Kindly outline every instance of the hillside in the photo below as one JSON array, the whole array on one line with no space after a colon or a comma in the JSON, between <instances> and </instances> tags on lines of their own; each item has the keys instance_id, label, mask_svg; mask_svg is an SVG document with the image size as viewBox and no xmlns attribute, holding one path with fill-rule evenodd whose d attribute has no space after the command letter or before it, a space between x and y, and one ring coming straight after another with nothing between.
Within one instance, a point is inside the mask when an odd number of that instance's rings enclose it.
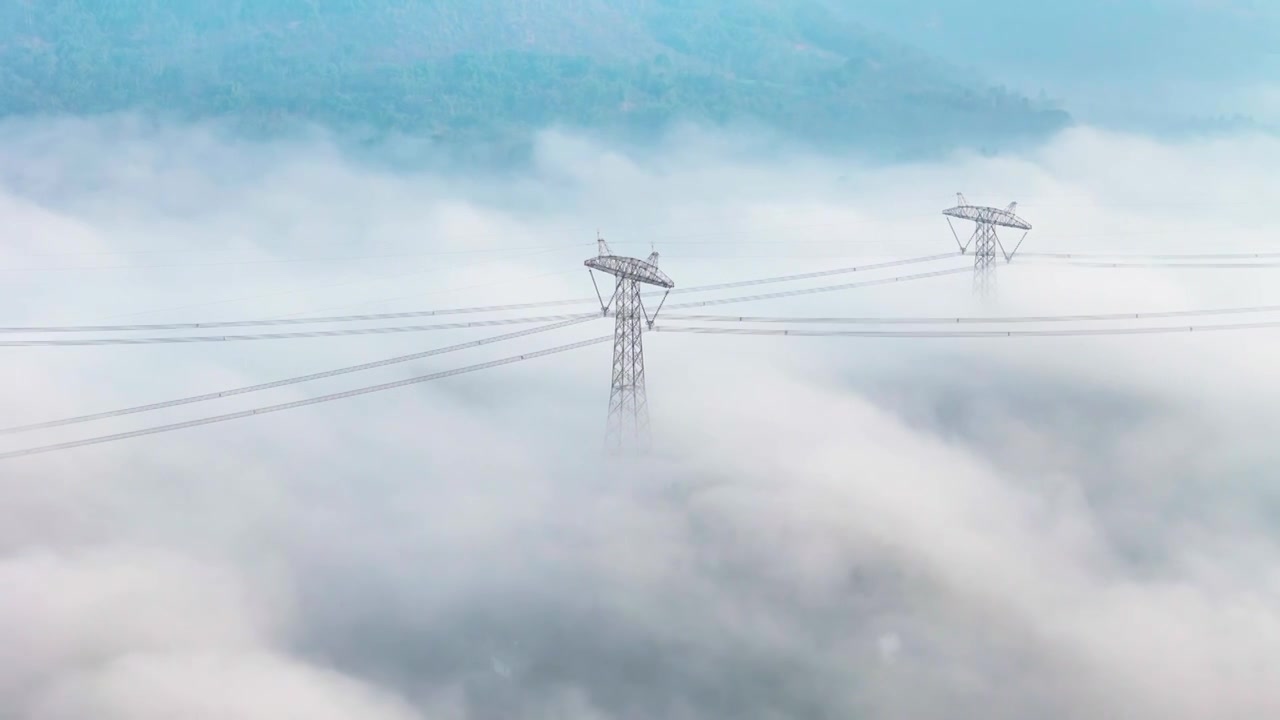
<instances>
[{"instance_id":1,"label":"hillside","mask_svg":"<svg viewBox=\"0 0 1280 720\"><path fill-rule=\"evenodd\" d=\"M822 0L330 0L322 4L301 0L203 2L199 0L49 0L6 3L0 10L0 114L95 113L139 109L189 117L226 117L258 127L301 119L333 126L426 134L447 141L510 136L554 123L631 136L651 134L678 120L759 124L818 142L912 150L1040 137L1068 122L1064 113L1034 106L1022 97L974 83L906 47L864 30L841 4Z\"/></svg>"}]
</instances>

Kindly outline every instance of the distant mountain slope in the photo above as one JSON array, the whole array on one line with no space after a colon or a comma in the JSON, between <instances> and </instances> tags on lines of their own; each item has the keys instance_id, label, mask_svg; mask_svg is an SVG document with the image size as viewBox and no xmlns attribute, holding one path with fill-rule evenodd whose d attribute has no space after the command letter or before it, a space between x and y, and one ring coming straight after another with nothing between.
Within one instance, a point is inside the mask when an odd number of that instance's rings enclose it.
<instances>
[{"instance_id":1,"label":"distant mountain slope","mask_svg":"<svg viewBox=\"0 0 1280 720\"><path fill-rule=\"evenodd\" d=\"M226 0L216 3L203 0L16 0L0 7L0 114L89 113L143 109L196 117L227 116L255 124L301 119L337 126L395 130L459 139L507 136L555 123L629 135L654 133L676 120L757 123L814 141L918 149L1043 136L1068 122L1065 114L1002 91L981 87L912 51L866 31L844 10L823 0L330 0Z\"/></svg>"},{"instance_id":2,"label":"distant mountain slope","mask_svg":"<svg viewBox=\"0 0 1280 720\"><path fill-rule=\"evenodd\" d=\"M1084 122L1158 134L1181 126L1190 130L1249 125L1240 115L1280 128L1280 3L1275 0L1073 0L1069 2L1028 2L1024 0L827 0L833 4L856 5L861 23L895 31L944 58L986 72L997 71L1004 82L1034 96L1045 92L1070 104L1074 115Z\"/></svg>"}]
</instances>

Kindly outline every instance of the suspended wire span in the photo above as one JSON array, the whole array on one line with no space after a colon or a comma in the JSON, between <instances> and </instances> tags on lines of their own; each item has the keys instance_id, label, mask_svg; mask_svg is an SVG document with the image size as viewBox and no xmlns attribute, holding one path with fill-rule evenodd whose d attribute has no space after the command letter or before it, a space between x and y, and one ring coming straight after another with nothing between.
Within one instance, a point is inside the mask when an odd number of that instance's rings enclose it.
<instances>
[{"instance_id":1,"label":"suspended wire span","mask_svg":"<svg viewBox=\"0 0 1280 720\"><path fill-rule=\"evenodd\" d=\"M6 334L29 333L53 333L163 331L299 325L393 320L464 314L477 314L524 309L532 309L563 305L583 304L586 300L561 300L553 301L463 308L307 318L283 318L264 320L226 321L186 323L111 325L0 327L0 333Z\"/></svg>"},{"instance_id":2,"label":"suspended wire span","mask_svg":"<svg viewBox=\"0 0 1280 720\"><path fill-rule=\"evenodd\" d=\"M121 433L1 453L0 460L6 460L46 453L118 441L186 429L304 407L398 388L515 363L611 341L613 335L609 335L478 364L382 384L286 403Z\"/></svg>"},{"instance_id":3,"label":"suspended wire span","mask_svg":"<svg viewBox=\"0 0 1280 720\"><path fill-rule=\"evenodd\" d=\"M1125 328L1102 328L1039 330L979 330L961 331L931 330L909 331L780 329L682 326L655 326L652 330L656 332L722 335L816 337L899 338L996 338L1146 335L1182 333L1200 333L1280 328L1280 321L1194 326L1172 326Z\"/></svg>"},{"instance_id":4,"label":"suspended wire span","mask_svg":"<svg viewBox=\"0 0 1280 720\"><path fill-rule=\"evenodd\" d=\"M1260 314L1280 311L1280 304L1263 306L1124 313L1027 316L953 317L808 317L740 316L682 314L665 314L664 319L692 322L742 323L849 324L882 325L1002 324L1111 321L1247 314Z\"/></svg>"},{"instance_id":5,"label":"suspended wire span","mask_svg":"<svg viewBox=\"0 0 1280 720\"><path fill-rule=\"evenodd\" d=\"M571 245L543 246L424 252L407 252L359 255L319 257L263 258L248 260L214 261L191 263L170 263L145 265L131 264L104 265L0 267L0 272L79 271L202 268L337 262L349 262L378 259L454 256L532 251L555 251L576 250L590 245L590 243L577 243Z\"/></svg>"},{"instance_id":6,"label":"suspended wire span","mask_svg":"<svg viewBox=\"0 0 1280 720\"><path fill-rule=\"evenodd\" d=\"M946 253L891 261L860 266L856 266L766 278L754 279L672 289L671 294L702 292L784 282L819 278L845 274L917 264L956 258L956 253ZM649 295L658 295L662 293L645 293Z\"/></svg>"},{"instance_id":7,"label":"suspended wire span","mask_svg":"<svg viewBox=\"0 0 1280 720\"><path fill-rule=\"evenodd\" d=\"M509 286L514 282L524 282L579 273L581 269L572 268L556 271L546 272L520 277L459 286L449 286L410 294L344 303L339 305L328 305L322 308L312 308L279 316L280 320L298 318L309 320L316 314L341 309L383 304L396 301L478 289L485 289L501 286Z\"/></svg>"},{"instance_id":8,"label":"suspended wire span","mask_svg":"<svg viewBox=\"0 0 1280 720\"><path fill-rule=\"evenodd\" d=\"M1263 269L1280 267L1280 262L1256 262L1252 263L1234 262L1164 262L1160 261L1146 262L1111 262L1078 260L1042 261L1034 260L1030 263L1020 262L1014 264L1032 264L1040 266L1077 267L1121 269Z\"/></svg>"},{"instance_id":9,"label":"suspended wire span","mask_svg":"<svg viewBox=\"0 0 1280 720\"><path fill-rule=\"evenodd\" d=\"M594 297L577 298L497 305L384 313L312 317L180 323L46 326L20 326L0 327L0 334L34 333L125 332L138 331L157 332L166 331L300 325L395 320L465 314L476 314L588 304L598 302ZM674 289L672 293L693 293L811 279L935 261L955 257L953 252L874 264L839 268L821 271L744 280ZM663 293L645 293L646 297Z\"/></svg>"},{"instance_id":10,"label":"suspended wire span","mask_svg":"<svg viewBox=\"0 0 1280 720\"><path fill-rule=\"evenodd\" d=\"M670 309L686 309L784 298L832 292L912 281L970 272L971 268L964 267L901 276L812 288L806 288L747 296L725 298L668 305Z\"/></svg>"},{"instance_id":11,"label":"suspended wire span","mask_svg":"<svg viewBox=\"0 0 1280 720\"><path fill-rule=\"evenodd\" d=\"M275 297L294 295L322 290L368 284L430 274L447 268L437 267L412 270L408 272L398 272L391 274L379 274L358 279L333 282L288 290L248 296L235 297L173 307L151 309L107 316L103 320L151 314L159 312L169 312L236 303ZM449 268L453 270L493 263L492 258L475 263L467 263ZM523 258L543 254L543 250L519 255Z\"/></svg>"},{"instance_id":12,"label":"suspended wire span","mask_svg":"<svg viewBox=\"0 0 1280 720\"><path fill-rule=\"evenodd\" d=\"M514 339L584 323L599 318L594 315L567 320L550 325L527 329L473 341L367 363L239 388L144 405L1 429L0 435L10 435L153 411L274 389L403 363Z\"/></svg>"},{"instance_id":13,"label":"suspended wire span","mask_svg":"<svg viewBox=\"0 0 1280 720\"><path fill-rule=\"evenodd\" d=\"M1268 252L1198 253L1142 254L1078 252L1028 252L1020 254L1022 257L1046 259L1117 260L1215 260L1280 258L1280 252Z\"/></svg>"},{"instance_id":14,"label":"suspended wire span","mask_svg":"<svg viewBox=\"0 0 1280 720\"><path fill-rule=\"evenodd\" d=\"M393 334L461 329L545 322L576 319L580 320L599 317L598 313L493 319L467 322L421 325L366 328L354 328L285 333L268 333L253 335L225 335L124 338L115 337L66 340L36 339L0 341L0 347L52 347L202 343L340 337L348 336Z\"/></svg>"}]
</instances>

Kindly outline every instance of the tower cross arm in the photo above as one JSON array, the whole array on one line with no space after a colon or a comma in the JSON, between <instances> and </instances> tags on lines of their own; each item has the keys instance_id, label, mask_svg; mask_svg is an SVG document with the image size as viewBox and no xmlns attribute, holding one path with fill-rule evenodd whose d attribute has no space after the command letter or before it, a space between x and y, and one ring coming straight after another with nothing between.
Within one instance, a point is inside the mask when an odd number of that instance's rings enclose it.
<instances>
[{"instance_id":1,"label":"tower cross arm","mask_svg":"<svg viewBox=\"0 0 1280 720\"><path fill-rule=\"evenodd\" d=\"M1009 209L1005 209L967 205L961 205L943 211L944 215L959 219L968 220L980 224L1014 228L1028 231L1032 229L1031 224L1016 215L1013 211L1013 206Z\"/></svg>"},{"instance_id":2,"label":"tower cross arm","mask_svg":"<svg viewBox=\"0 0 1280 720\"><path fill-rule=\"evenodd\" d=\"M634 280L641 283L669 289L674 288L674 282L664 273L651 263L635 258L609 255L588 259L584 264L589 268L613 275L621 279Z\"/></svg>"}]
</instances>

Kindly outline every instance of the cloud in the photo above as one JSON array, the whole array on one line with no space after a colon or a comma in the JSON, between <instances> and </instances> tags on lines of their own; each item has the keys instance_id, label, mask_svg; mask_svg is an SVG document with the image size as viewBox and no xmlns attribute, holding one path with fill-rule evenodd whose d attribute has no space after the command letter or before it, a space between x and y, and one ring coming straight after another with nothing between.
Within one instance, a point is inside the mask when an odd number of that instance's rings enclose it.
<instances>
[{"instance_id":1,"label":"cloud","mask_svg":"<svg viewBox=\"0 0 1280 720\"><path fill-rule=\"evenodd\" d=\"M390 720L408 720L417 716L407 706L364 684L271 650L268 625L233 569L219 570L156 548L101 547L61 553L45 550L29 550L6 557L0 565L0 584L5 590L2 606L4 653L0 658L5 683L0 687L0 699L10 717L52 718L271 717L366 717Z\"/></svg>"},{"instance_id":2,"label":"cloud","mask_svg":"<svg viewBox=\"0 0 1280 720\"><path fill-rule=\"evenodd\" d=\"M1272 334L1257 332L1181 336L967 341L725 338L652 334L645 338L658 456L638 465L604 462L598 452L609 359L608 345L382 394L194 430L5 463L0 469L0 675L0 715L39 720L79 717L666 718L840 716L886 717L1273 716L1280 703L1268 670L1280 662L1274 479ZM0 125L0 211L10 232L3 289L5 324L228 319L481 305L591 295L582 267L598 227L620 251L644 255L652 243L680 287L946 251L952 241L938 213L957 191L994 206L1016 200L1035 227L1026 249L1155 252L1256 249L1276 234L1270 206L1280 145L1265 135L1169 144L1082 128L1014 157L957 156L933 164L878 166L687 129L650 155L548 132L530 168L508 175L469 169L390 169L321 136L255 144L207 127L173 127L120 118ZM287 377L480 337L472 332L140 348L10 349L0 398L7 426ZM970 298L967 275L740 307L760 315L960 315L1139 311L1274 303L1270 270L1099 270L1028 262L1002 268L994 307ZM149 426L416 375L610 332L606 321L364 374L103 423L3 438L5 448Z\"/></svg>"}]
</instances>

